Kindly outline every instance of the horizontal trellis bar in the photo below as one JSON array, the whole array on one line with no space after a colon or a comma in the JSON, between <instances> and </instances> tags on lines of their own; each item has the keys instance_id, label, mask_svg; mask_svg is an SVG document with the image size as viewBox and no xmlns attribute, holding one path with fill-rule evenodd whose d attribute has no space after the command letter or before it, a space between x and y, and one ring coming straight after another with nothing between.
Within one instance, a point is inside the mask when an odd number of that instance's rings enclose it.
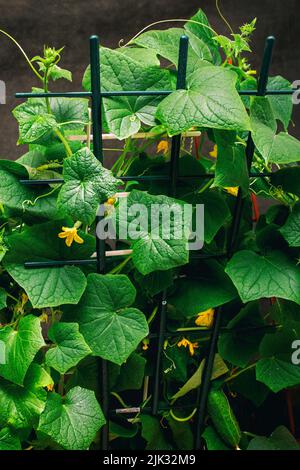
<instances>
[{"instance_id":1,"label":"horizontal trellis bar","mask_svg":"<svg viewBox=\"0 0 300 470\"><path fill-rule=\"evenodd\" d=\"M142 176L123 176L117 177L121 180L126 181L169 181L171 176L165 175L144 175ZM39 185L56 184L60 184L64 183L64 179L52 179L30 180L26 180L22 179L18 181L25 185ZM180 180L187 180L201 178L212 178L216 175L213 173L202 173L204 174L194 175L178 176L177 178ZM248 176L251 178L258 178L269 177L277 173L275 172L263 172L259 173L252 173Z\"/></svg>"},{"instance_id":2,"label":"horizontal trellis bar","mask_svg":"<svg viewBox=\"0 0 300 470\"><path fill-rule=\"evenodd\" d=\"M139 132L130 136L131 139L144 139L156 137L161 136L153 132ZM83 141L87 140L88 135L70 135L72 136L68 136L68 140L73 141ZM201 131L189 131L182 133L182 137L197 137L201 136ZM114 133L106 133L102 135L102 139L103 141L108 140L119 140ZM93 135L90 135L90 141L93 141Z\"/></svg>"},{"instance_id":3,"label":"horizontal trellis bar","mask_svg":"<svg viewBox=\"0 0 300 470\"><path fill-rule=\"evenodd\" d=\"M87 98L92 97L92 92L50 92L46 93L42 92L37 93L31 92L26 92L22 93L16 93L15 97L19 99L26 98L43 98L50 97L48 98L63 97L70 98L79 97L83 97ZM130 91L122 90L120 91L104 91L100 93L102 97L139 96L168 96L176 90L136 90ZM299 88L290 88L292 89L278 90L267 90L264 95L291 95L299 90ZM241 96L260 96L259 90L237 90Z\"/></svg>"},{"instance_id":4,"label":"horizontal trellis bar","mask_svg":"<svg viewBox=\"0 0 300 470\"><path fill-rule=\"evenodd\" d=\"M97 257L92 257L87 259L65 260L58 260L36 261L28 261L24 262L24 267L30 269L34 268L57 267L68 265L72 265L76 266L96 264L97 262ZM216 259L223 258L227 256L225 253L209 254L196 253L191 255L191 259L204 259L202 260L211 259ZM131 255L132 251L131 248L127 250L116 250L106 251L105 254L106 257L118 257L127 256Z\"/></svg>"}]
</instances>

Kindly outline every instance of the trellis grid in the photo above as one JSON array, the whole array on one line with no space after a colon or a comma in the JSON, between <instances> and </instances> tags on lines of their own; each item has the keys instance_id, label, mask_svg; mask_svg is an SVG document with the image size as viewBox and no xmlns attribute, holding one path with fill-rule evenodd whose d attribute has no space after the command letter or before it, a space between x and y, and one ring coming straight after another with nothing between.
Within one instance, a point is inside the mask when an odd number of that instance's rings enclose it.
<instances>
[{"instance_id":1,"label":"trellis grid","mask_svg":"<svg viewBox=\"0 0 300 470\"><path fill-rule=\"evenodd\" d=\"M118 91L101 91L99 36L92 35L90 41L91 92L51 92L15 93L17 98L48 98L59 97L72 98L76 97L85 98L91 98L93 139L93 153L99 161L103 164L103 146L101 106L103 97L130 96L167 96L174 90ZM152 398L151 406L114 409L110 409L109 402L108 369L106 360L101 360L101 405L107 424L101 429L101 450L109 450L109 417L118 414L150 413L154 416L171 408L159 406L163 346L165 339L174 336L179 336L180 332L168 332L166 327L167 313L167 292L163 291L161 298L158 332L150 332L149 337L157 340L157 348ZM221 330L227 331L221 325L221 306L215 310L213 326L206 330L210 335L207 354L202 375L201 385L198 389L195 406L197 410L196 416L194 449L198 450L203 449L202 435L204 428L207 402L218 338ZM179 175L178 165L180 153L181 135L172 137L170 175L136 176L124 176L119 178L124 181L168 181L168 192L170 196L176 197L176 185L178 181L193 178L209 178L214 177L214 173L207 173L194 176ZM239 94L245 96L292 95L296 90L291 88L283 90L268 90L267 85L275 38L271 35L266 40L257 90L240 90ZM106 270L106 262L105 241L98 238L96 233L96 258L70 260L28 261L23 264L27 268L54 267L68 265L74 265L78 266L96 264L96 269L98 273L104 274ZM241 190L239 189L234 208L226 252L222 254L208 254L194 253L193 259L225 258L230 259L234 252L238 235L244 203ZM189 37L183 35L180 39L179 47L177 83L176 89L186 89L186 73ZM246 149L246 158L249 177L253 178L271 176L273 172L263 172L259 173L251 172L251 168L255 149L255 145L249 132ZM63 183L63 179L44 179L42 180L19 180L23 185L46 185L56 183ZM251 330L251 328L239 328L240 333ZM184 333L192 335L196 332L191 330ZM101 220L101 216L97 216L96 225ZM180 405L181 409L194 405Z\"/></svg>"}]
</instances>

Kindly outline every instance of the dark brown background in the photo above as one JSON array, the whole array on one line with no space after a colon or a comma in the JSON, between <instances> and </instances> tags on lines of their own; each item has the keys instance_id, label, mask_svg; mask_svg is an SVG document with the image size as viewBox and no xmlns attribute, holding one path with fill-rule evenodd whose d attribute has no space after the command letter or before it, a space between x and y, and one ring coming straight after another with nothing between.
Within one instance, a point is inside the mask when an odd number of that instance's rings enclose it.
<instances>
[{"instance_id":1,"label":"dark brown background","mask_svg":"<svg viewBox=\"0 0 300 470\"><path fill-rule=\"evenodd\" d=\"M212 25L218 32L228 34L226 27L217 14L214 0L113 0L46 0L0 0L0 28L6 30L18 40L30 57L40 53L44 44L57 47L66 46L62 65L73 72L73 85L60 80L55 89L66 90L80 90L81 78L89 58L88 39L91 34L98 34L103 45L115 47L121 38L128 39L149 23L162 19L173 18L189 18L201 6L207 14ZM272 34L278 37L271 74L280 74L292 80L300 78L300 60L299 33L300 17L299 0L223 0L221 3L223 12L235 30L243 23L257 16L259 21L253 43L253 51L257 54L253 65L257 67L260 60L266 35ZM0 158L14 159L26 151L25 146L16 148L15 143L18 135L16 123L10 112L18 102L13 96L16 91L30 91L31 85L39 85L17 48L4 36L0 35L0 79L6 81L7 93L7 105L0 105ZM294 119L298 127L292 132L300 137L300 113L296 108Z\"/></svg>"}]
</instances>

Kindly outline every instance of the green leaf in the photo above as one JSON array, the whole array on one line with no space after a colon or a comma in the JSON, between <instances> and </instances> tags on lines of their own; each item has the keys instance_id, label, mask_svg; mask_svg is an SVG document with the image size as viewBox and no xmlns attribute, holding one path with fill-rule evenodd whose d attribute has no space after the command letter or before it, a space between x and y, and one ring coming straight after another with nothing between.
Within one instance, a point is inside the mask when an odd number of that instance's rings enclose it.
<instances>
[{"instance_id":1,"label":"green leaf","mask_svg":"<svg viewBox=\"0 0 300 470\"><path fill-rule=\"evenodd\" d=\"M286 222L280 230L281 233L285 239L291 247L299 247L300 245L300 206L299 204L295 206L294 206Z\"/></svg>"},{"instance_id":2,"label":"green leaf","mask_svg":"<svg viewBox=\"0 0 300 470\"><path fill-rule=\"evenodd\" d=\"M55 119L52 115L44 113L45 114L34 114L19 121L19 126L20 136L17 144L27 144L38 141L40 139L51 130L57 127L57 123Z\"/></svg>"},{"instance_id":3,"label":"green leaf","mask_svg":"<svg viewBox=\"0 0 300 470\"><path fill-rule=\"evenodd\" d=\"M142 275L139 271L135 270L134 275L135 280L137 281L140 287L144 290L151 296L156 295L169 287L173 284L173 270L169 270L165 271L155 271L147 275Z\"/></svg>"},{"instance_id":4,"label":"green leaf","mask_svg":"<svg viewBox=\"0 0 300 470\"><path fill-rule=\"evenodd\" d=\"M46 399L46 393L42 390L37 390L29 386L25 388L2 379L0 381L0 426L12 426L17 429L29 428L36 422L38 417L42 412L44 408Z\"/></svg>"},{"instance_id":5,"label":"green leaf","mask_svg":"<svg viewBox=\"0 0 300 470\"><path fill-rule=\"evenodd\" d=\"M144 378L145 369L146 361L143 357L138 354L134 352L129 357L125 363L120 367L115 364L109 364L109 371L110 381L113 377L114 373L118 374L117 375L115 382L111 387L114 391L119 392L125 390L140 390L142 386Z\"/></svg>"},{"instance_id":6,"label":"green leaf","mask_svg":"<svg viewBox=\"0 0 300 470\"><path fill-rule=\"evenodd\" d=\"M235 144L235 139L233 135L223 132L217 131L214 134L218 148L218 157L216 162L216 166L214 184L215 186L226 187L235 187L240 186L243 190L244 194L248 192L249 184L249 179L245 149L242 145Z\"/></svg>"},{"instance_id":7,"label":"green leaf","mask_svg":"<svg viewBox=\"0 0 300 470\"><path fill-rule=\"evenodd\" d=\"M266 97L253 97L251 101L250 115L251 119L252 135L254 142L257 148L266 161L266 162L280 164L295 162L300 160L300 142L295 138L284 132L282 132L276 135L277 125L272 108Z\"/></svg>"},{"instance_id":8,"label":"green leaf","mask_svg":"<svg viewBox=\"0 0 300 470\"><path fill-rule=\"evenodd\" d=\"M181 36L186 35L189 37L189 47L188 54L187 73L193 72L195 69L195 64L201 64L201 59L210 62L214 61L209 47L205 42L190 31L186 31L181 28L171 28L166 30L154 30L148 31L135 38L134 43L140 46L151 50L155 50L159 55L167 59L177 67L179 55L179 45Z\"/></svg>"},{"instance_id":9,"label":"green leaf","mask_svg":"<svg viewBox=\"0 0 300 470\"><path fill-rule=\"evenodd\" d=\"M204 217L204 238L206 243L211 243L214 238L218 232L220 228L230 221L231 217L231 213L225 200L219 192L214 190L210 190L198 195L197 195L194 202L200 204L204 204L204 208L205 212Z\"/></svg>"},{"instance_id":10,"label":"green leaf","mask_svg":"<svg viewBox=\"0 0 300 470\"><path fill-rule=\"evenodd\" d=\"M87 287L85 293L77 306L67 310L67 320L79 322L79 328L85 340L95 355L99 356L116 364L121 365L135 349L139 343L148 333L148 326L145 318L141 311L130 306L134 303L136 292L134 287L125 275L109 275L89 274L87 278Z\"/></svg>"},{"instance_id":11,"label":"green leaf","mask_svg":"<svg viewBox=\"0 0 300 470\"><path fill-rule=\"evenodd\" d=\"M6 289L0 288L0 310L6 307L7 303L7 292L4 290Z\"/></svg>"},{"instance_id":12,"label":"green leaf","mask_svg":"<svg viewBox=\"0 0 300 470\"><path fill-rule=\"evenodd\" d=\"M111 49L101 48L100 52L101 56L101 83L102 91L141 90L167 90L171 89L171 76L168 70L161 69L156 66L150 67L135 60L127 55ZM142 123L149 125L155 125L155 115L157 104L161 101L161 97L155 97L151 96L145 97L140 96L138 97L125 97L103 98L105 117L109 125L109 129L113 133L120 139L124 139L137 132L140 128ZM91 90L90 67L88 67L83 78L83 87L87 90Z\"/></svg>"},{"instance_id":13,"label":"green leaf","mask_svg":"<svg viewBox=\"0 0 300 470\"><path fill-rule=\"evenodd\" d=\"M52 378L46 370L40 365L38 363L32 362L26 374L24 381L24 387L33 390L37 390L45 387L49 387L53 386L54 382Z\"/></svg>"},{"instance_id":14,"label":"green leaf","mask_svg":"<svg viewBox=\"0 0 300 470\"><path fill-rule=\"evenodd\" d=\"M275 251L264 256L261 256L253 252L247 250L243 250L236 253L228 263L225 271L229 276L236 287L243 302L260 299L264 297L278 297L296 302L300 305L300 268L296 266L296 263L290 259L283 253Z\"/></svg>"},{"instance_id":15,"label":"green leaf","mask_svg":"<svg viewBox=\"0 0 300 470\"><path fill-rule=\"evenodd\" d=\"M84 242L81 246L74 243L71 247L67 247L63 239L58 238L58 234L61 230L62 226L72 226L71 219L63 219L61 220L53 221L24 229L22 233L15 233L7 238L9 245L13 248L6 255L3 262L8 272L19 285L24 288L34 308L54 307L66 303L78 303L86 285L86 280L84 275L78 267L72 266L56 267L33 269L28 269L24 267L24 261L67 260L85 258L90 256L94 252L95 242L94 237L79 231L79 235L83 238Z\"/></svg>"},{"instance_id":16,"label":"green leaf","mask_svg":"<svg viewBox=\"0 0 300 470\"><path fill-rule=\"evenodd\" d=\"M230 389L236 392L244 397L249 400L257 407L261 406L269 394L270 392L269 388L261 382L256 379L256 373L254 368L244 371L235 378L230 382Z\"/></svg>"},{"instance_id":17,"label":"green leaf","mask_svg":"<svg viewBox=\"0 0 300 470\"><path fill-rule=\"evenodd\" d=\"M80 150L70 157L64 160L63 175L65 182L60 191L58 198L58 206L66 211L75 221L79 220L86 224L90 224L94 221L99 205L115 194L121 182L113 176L111 172L103 167L90 150L87 147Z\"/></svg>"},{"instance_id":18,"label":"green leaf","mask_svg":"<svg viewBox=\"0 0 300 470\"><path fill-rule=\"evenodd\" d=\"M59 395L55 393L49 393L45 408L40 418L38 430L49 436L57 443L67 450L87 450L95 437L96 433L105 423L105 419L95 396L94 392L78 387L74 387L63 398Z\"/></svg>"},{"instance_id":19,"label":"green leaf","mask_svg":"<svg viewBox=\"0 0 300 470\"><path fill-rule=\"evenodd\" d=\"M271 183L272 185L281 187L284 191L297 195L300 198L300 188L299 184L300 172L300 166L292 166L290 167L286 167L279 170L273 173L271 177Z\"/></svg>"},{"instance_id":20,"label":"green leaf","mask_svg":"<svg viewBox=\"0 0 300 470\"><path fill-rule=\"evenodd\" d=\"M0 339L5 345L5 364L0 364L0 375L6 379L17 384L22 385L27 371L37 352L45 345L42 335L40 322L39 318L32 315L21 318L16 331L9 325L0 329Z\"/></svg>"},{"instance_id":21,"label":"green leaf","mask_svg":"<svg viewBox=\"0 0 300 470\"><path fill-rule=\"evenodd\" d=\"M285 450L289 451L294 450L300 450L300 447L293 435L289 432L287 428L283 426L278 426L274 431L269 438L262 436L257 436L253 439L251 441L247 449L247 450L264 451L272 451Z\"/></svg>"},{"instance_id":22,"label":"green leaf","mask_svg":"<svg viewBox=\"0 0 300 470\"><path fill-rule=\"evenodd\" d=\"M169 304L174 305L179 312L186 318L190 318L203 311L209 308L213 308L228 302L236 298L237 293L233 285L228 276L224 273L224 269L217 261L201 261L201 271L194 274L194 278L185 279L175 282L175 293L169 299Z\"/></svg>"},{"instance_id":23,"label":"green leaf","mask_svg":"<svg viewBox=\"0 0 300 470\"><path fill-rule=\"evenodd\" d=\"M44 220L55 218L60 216L56 203L56 195L52 190L50 195L50 187L36 188L19 183L20 178L24 179L28 179L29 176L27 171L24 166L14 162L9 162L13 165L8 165L6 160L0 160L0 200L4 207L7 208L12 216L21 216L25 221L32 218L32 216L40 218Z\"/></svg>"},{"instance_id":24,"label":"green leaf","mask_svg":"<svg viewBox=\"0 0 300 470\"><path fill-rule=\"evenodd\" d=\"M286 324L282 329L272 334L266 334L260 346L260 352L262 357L258 362L256 366L256 378L270 388L275 393L285 388L294 386L300 384L300 371L299 366L292 363L291 356L293 351L292 348L292 343L296 340L298 340L300 331L298 323L292 322L290 324Z\"/></svg>"},{"instance_id":25,"label":"green leaf","mask_svg":"<svg viewBox=\"0 0 300 470\"><path fill-rule=\"evenodd\" d=\"M169 427L171 428L172 434L173 439L176 444L177 448L182 451L185 450L192 450L193 448L194 437L191 429L191 425L187 422L179 422L174 420L170 415L166 417Z\"/></svg>"},{"instance_id":26,"label":"green leaf","mask_svg":"<svg viewBox=\"0 0 300 470\"><path fill-rule=\"evenodd\" d=\"M291 95L269 95L267 98L270 104L275 118L281 121L287 131L287 129L292 116L293 106ZM289 81L284 78L280 76L276 76L268 78L268 90L290 90L292 87Z\"/></svg>"},{"instance_id":27,"label":"green leaf","mask_svg":"<svg viewBox=\"0 0 300 470\"><path fill-rule=\"evenodd\" d=\"M221 334L218 344L218 350L222 358L239 367L246 367L250 361L257 352L262 338L264 335L263 331L255 330L255 329L249 334L244 334L238 329L242 328L253 328L263 326L264 324L259 308L258 303L254 302L249 304L238 313L226 326L227 330ZM229 330L233 328L233 332Z\"/></svg>"},{"instance_id":28,"label":"green leaf","mask_svg":"<svg viewBox=\"0 0 300 470\"><path fill-rule=\"evenodd\" d=\"M21 445L20 441L18 437L12 434L11 430L7 427L3 428L0 432L0 451L3 450L8 451L21 450Z\"/></svg>"},{"instance_id":29,"label":"green leaf","mask_svg":"<svg viewBox=\"0 0 300 470\"><path fill-rule=\"evenodd\" d=\"M92 352L85 342L83 337L79 331L79 327L77 323L55 323L48 332L48 338L56 345L47 351L46 356L46 364L64 375L70 368L74 367L84 358Z\"/></svg>"},{"instance_id":30,"label":"green leaf","mask_svg":"<svg viewBox=\"0 0 300 470\"><path fill-rule=\"evenodd\" d=\"M192 33L206 43L212 53L213 57L215 63L219 63L221 60L217 45L213 39L215 32L213 31L203 10L199 9L195 15L191 17L190 21L187 21L184 26L185 30Z\"/></svg>"},{"instance_id":31,"label":"green leaf","mask_svg":"<svg viewBox=\"0 0 300 470\"><path fill-rule=\"evenodd\" d=\"M154 196L142 191L132 190L127 200L128 215L127 216L128 223L125 227L129 236L132 227L138 232L136 239L132 239L132 261L141 274L146 275L157 270L168 270L174 267L186 264L189 258L188 243L188 238L190 227L190 219L184 220L183 202L166 196ZM124 208L120 206L119 216L120 224L124 226ZM161 223L159 215L164 215ZM131 208L135 215L130 215Z\"/></svg>"},{"instance_id":32,"label":"green leaf","mask_svg":"<svg viewBox=\"0 0 300 470\"><path fill-rule=\"evenodd\" d=\"M64 126L64 129L84 129L84 123L89 122L88 113L88 100L80 98L72 98L58 97L49 99L50 108L52 114L49 114L45 100L38 98L30 98L25 102L18 106L13 111L13 116L18 120L20 134L19 143L40 143L38 144L49 143L49 137L52 141L54 137L53 130L63 123L70 121L81 121L82 123L71 124ZM43 90L35 87L32 92L43 92Z\"/></svg>"},{"instance_id":33,"label":"green leaf","mask_svg":"<svg viewBox=\"0 0 300 470\"><path fill-rule=\"evenodd\" d=\"M53 65L50 69L49 76L51 79L55 81L62 78L72 82L72 73L68 70L62 68L57 65Z\"/></svg>"},{"instance_id":34,"label":"green leaf","mask_svg":"<svg viewBox=\"0 0 300 470\"><path fill-rule=\"evenodd\" d=\"M117 49L116 50L116 51L121 53L140 63L144 66L152 66L150 67L156 66L160 67L160 62L157 56L157 52L154 50L149 49L145 50L144 48L138 47L121 47Z\"/></svg>"},{"instance_id":35,"label":"green leaf","mask_svg":"<svg viewBox=\"0 0 300 470\"><path fill-rule=\"evenodd\" d=\"M193 73L189 76L188 90L177 90L167 97L159 104L156 115L161 122L168 130L170 136L189 130L192 126L232 130L250 130L250 122L243 104L236 90L236 81L237 77L234 72L228 71L221 67L208 65L201 68L201 72L197 71Z\"/></svg>"},{"instance_id":36,"label":"green leaf","mask_svg":"<svg viewBox=\"0 0 300 470\"><path fill-rule=\"evenodd\" d=\"M202 381L202 374L204 366L205 360L202 360L199 367L196 371L189 379L179 390L176 394L172 396L172 400L176 400L184 396L192 390L196 389L201 385ZM225 363L219 354L216 354L214 361L213 371L212 373L211 380L217 379L219 377L227 373L228 369Z\"/></svg>"},{"instance_id":37,"label":"green leaf","mask_svg":"<svg viewBox=\"0 0 300 470\"><path fill-rule=\"evenodd\" d=\"M142 425L142 436L147 442L146 450L171 450L172 448L171 444L169 444L165 438L163 431L161 427L159 419L151 416L141 414L140 418Z\"/></svg>"}]
</instances>

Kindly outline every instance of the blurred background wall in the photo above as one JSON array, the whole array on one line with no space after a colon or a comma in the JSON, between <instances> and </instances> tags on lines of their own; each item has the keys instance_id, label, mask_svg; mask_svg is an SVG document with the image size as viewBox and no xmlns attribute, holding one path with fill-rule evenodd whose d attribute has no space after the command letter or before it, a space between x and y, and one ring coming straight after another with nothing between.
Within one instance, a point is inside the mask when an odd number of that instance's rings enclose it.
<instances>
[{"instance_id":1,"label":"blurred background wall","mask_svg":"<svg viewBox=\"0 0 300 470\"><path fill-rule=\"evenodd\" d=\"M212 25L219 33L228 34L226 27L218 15L214 0L50 0L0 0L0 28L5 30L17 39L30 57L41 53L44 44L57 47L66 46L61 65L73 71L73 85L60 80L53 89L68 90L79 90L81 86L81 78L89 59L89 48L88 39L91 34L98 34L103 45L117 48L120 39L128 40L142 28L150 23L161 19L178 18L190 18L200 6L206 13ZM258 16L257 30L253 40L253 51L257 54L253 64L256 68L260 61L266 36L272 34L276 36L277 42L272 68L272 75L280 74L291 80L300 79L300 62L299 33L300 15L299 0L223 0L221 4L222 10L235 30L243 23ZM7 105L0 105L0 158L14 159L25 152L25 147L16 147L15 143L18 136L16 121L11 115L11 111L19 101L14 98L15 91L30 91L31 85L39 85L16 46L5 37L0 34L0 80L5 81L7 89ZM300 113L296 106L294 120L297 126L292 132L300 138ZM166 24L160 27L175 26Z\"/></svg>"}]
</instances>

